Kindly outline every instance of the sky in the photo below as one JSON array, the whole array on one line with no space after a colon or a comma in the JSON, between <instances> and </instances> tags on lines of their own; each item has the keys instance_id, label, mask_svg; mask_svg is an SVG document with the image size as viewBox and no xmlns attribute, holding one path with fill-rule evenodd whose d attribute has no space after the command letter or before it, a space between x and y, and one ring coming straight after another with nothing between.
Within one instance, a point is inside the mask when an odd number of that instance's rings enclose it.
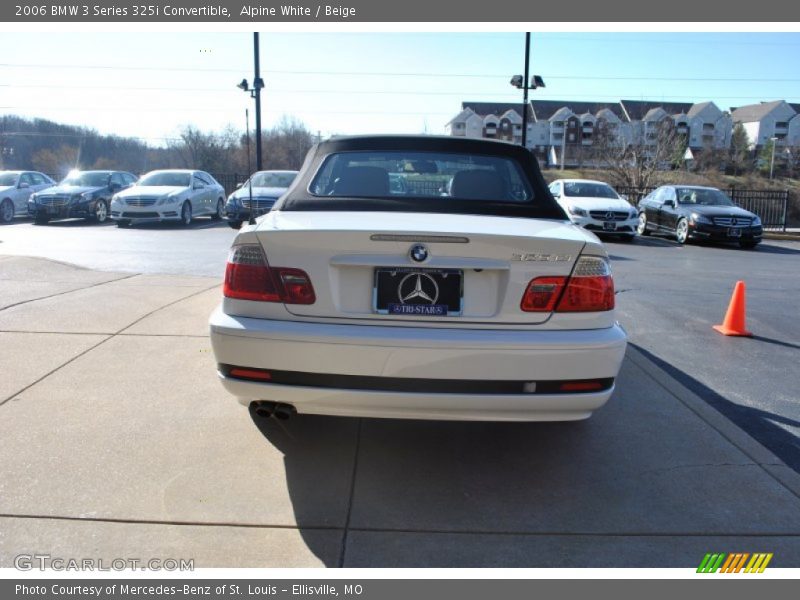
<instances>
[{"instance_id":1,"label":"sky","mask_svg":"<svg viewBox=\"0 0 800 600\"><path fill-rule=\"evenodd\" d=\"M0 58L0 113L41 118L93 128L101 133L139 137L156 146L176 137L183 126L191 124L209 132L230 126L245 130L245 110L250 108L250 127L254 125L254 101L235 84L253 77L253 33L240 32L63 32L3 32L4 52ZM260 33L263 128L269 128L284 116L297 118L319 135L371 133L445 133L445 124L459 112L462 101L521 102L522 93L509 85L510 76L524 72L524 32L356 33L277 33ZM693 102L712 100L722 109L781 98L800 103L800 33L672 33L532 32L530 73L543 76L547 87L530 92L530 99L615 101L621 99Z\"/></svg>"}]
</instances>

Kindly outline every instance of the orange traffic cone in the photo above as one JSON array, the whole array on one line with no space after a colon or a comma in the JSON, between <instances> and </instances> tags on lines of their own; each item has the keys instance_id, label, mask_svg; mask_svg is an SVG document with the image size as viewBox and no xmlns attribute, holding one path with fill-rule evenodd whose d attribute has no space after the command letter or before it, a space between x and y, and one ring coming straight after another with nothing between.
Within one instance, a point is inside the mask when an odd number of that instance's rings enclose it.
<instances>
[{"instance_id":1,"label":"orange traffic cone","mask_svg":"<svg viewBox=\"0 0 800 600\"><path fill-rule=\"evenodd\" d=\"M727 336L752 336L752 333L746 330L745 325L745 314L746 310L745 291L745 282L740 280L736 284L722 325L714 325L712 328Z\"/></svg>"}]
</instances>

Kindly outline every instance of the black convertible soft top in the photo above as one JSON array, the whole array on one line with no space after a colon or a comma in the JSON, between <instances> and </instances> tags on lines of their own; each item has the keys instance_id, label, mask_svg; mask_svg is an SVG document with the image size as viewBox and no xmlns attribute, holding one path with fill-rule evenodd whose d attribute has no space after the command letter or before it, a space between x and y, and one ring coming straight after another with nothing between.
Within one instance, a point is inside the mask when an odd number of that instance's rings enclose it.
<instances>
[{"instance_id":1,"label":"black convertible soft top","mask_svg":"<svg viewBox=\"0 0 800 600\"><path fill-rule=\"evenodd\" d=\"M544 218L565 220L567 216L551 195L533 153L519 146L506 142L445 136L401 135L377 135L339 137L320 142L310 149L297 177L285 195L276 204L272 210L293 211L371 211L470 214L528 218ZM532 197L523 201L480 201L450 197L416 197L412 195L385 197L360 197L315 195L310 190L318 172L329 156L351 152L401 152L454 154L481 157L498 157L514 161L527 181Z\"/></svg>"}]
</instances>

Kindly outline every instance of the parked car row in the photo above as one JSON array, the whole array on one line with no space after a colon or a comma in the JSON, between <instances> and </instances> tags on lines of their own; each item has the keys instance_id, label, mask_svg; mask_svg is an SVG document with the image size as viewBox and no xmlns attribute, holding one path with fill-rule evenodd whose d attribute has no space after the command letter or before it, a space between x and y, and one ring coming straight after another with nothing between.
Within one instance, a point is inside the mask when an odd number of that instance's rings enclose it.
<instances>
[{"instance_id":1,"label":"parked car row","mask_svg":"<svg viewBox=\"0 0 800 600\"><path fill-rule=\"evenodd\" d=\"M608 184L600 181L575 179L558 179L549 186L551 194L567 213L572 222L601 236L613 236L626 241L633 241L637 234L643 236L654 234L671 236L681 245L692 239L736 243L743 248L752 249L762 240L763 230L760 218L755 214L739 207L723 192L713 187L681 185L667 185L657 188L639 202L638 207L633 207Z\"/></svg>"},{"instance_id":2,"label":"parked car row","mask_svg":"<svg viewBox=\"0 0 800 600\"><path fill-rule=\"evenodd\" d=\"M31 216L38 225L55 219L82 218L101 223L110 218L121 228L137 223L173 221L188 225L195 216L209 216L216 221L225 217L232 228L238 229L244 223L269 211L295 180L298 171L260 171L255 173L225 200L224 188L206 171L185 169L154 170L139 179L129 172L105 170L72 172L58 184L45 174L33 171L0 171L0 222L8 223L16 216ZM610 236L625 241L633 241L637 235L645 236L653 234L672 236L681 245L694 238L737 243L744 248L753 248L762 240L763 228L758 216L735 205L726 194L715 188L699 186L667 185L657 188L634 207L605 182L585 179L558 179L550 184L549 192L574 223L602 237ZM390 174L389 190L392 194L413 195L402 174Z\"/></svg>"},{"instance_id":3,"label":"parked car row","mask_svg":"<svg viewBox=\"0 0 800 600\"><path fill-rule=\"evenodd\" d=\"M239 229L242 223L269 211L277 200L290 187L298 171L261 171L256 173L226 199L224 188L206 171L187 169L152 170L139 179L133 174L125 171L103 170L73 171L58 184L44 173L32 171L0 171L0 222L7 223L18 217L32 217L37 225L60 219L81 218L100 223L113 219L120 228L139 223L176 221L188 225L196 216L210 216L214 221L226 217L231 227Z\"/></svg>"}]
</instances>

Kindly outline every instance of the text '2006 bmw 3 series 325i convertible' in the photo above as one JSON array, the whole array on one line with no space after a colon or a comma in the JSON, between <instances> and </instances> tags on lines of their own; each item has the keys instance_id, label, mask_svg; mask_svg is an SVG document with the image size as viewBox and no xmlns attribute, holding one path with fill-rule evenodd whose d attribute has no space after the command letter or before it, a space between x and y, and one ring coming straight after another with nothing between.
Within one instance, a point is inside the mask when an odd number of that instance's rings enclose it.
<instances>
[{"instance_id":1,"label":"text '2006 bmw 3 series 325i convertible'","mask_svg":"<svg viewBox=\"0 0 800 600\"><path fill-rule=\"evenodd\" d=\"M594 235L573 225L549 193L532 153L505 142L425 136L365 136L330 139L313 147L292 186L270 212L239 232L230 250L224 284L224 300L209 319L211 340L222 385L245 405L257 401L258 413L287 417L291 412L348 416L468 420L542 421L586 419L611 397L626 347L626 335L615 319L613 282L607 252Z\"/></svg>"}]
</instances>

